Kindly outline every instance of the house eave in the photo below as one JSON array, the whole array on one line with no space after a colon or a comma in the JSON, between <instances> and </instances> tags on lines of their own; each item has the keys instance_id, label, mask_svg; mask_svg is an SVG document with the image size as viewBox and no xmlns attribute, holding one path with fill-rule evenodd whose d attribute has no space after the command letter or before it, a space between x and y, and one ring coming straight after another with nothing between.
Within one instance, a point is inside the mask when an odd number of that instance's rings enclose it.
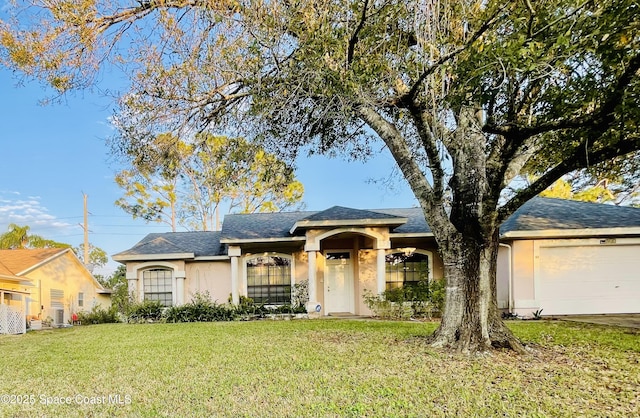
<instances>
[{"instance_id":1,"label":"house eave","mask_svg":"<svg viewBox=\"0 0 640 418\"><path fill-rule=\"evenodd\" d=\"M220 255L216 256L199 256L194 258L194 261L225 261L230 260L230 257L226 255Z\"/></svg>"},{"instance_id":2,"label":"house eave","mask_svg":"<svg viewBox=\"0 0 640 418\"><path fill-rule=\"evenodd\" d=\"M609 236L636 236L640 235L640 227L619 227L615 228L595 228L573 229L558 229L538 230L516 231L510 231L501 235L501 239L523 239L546 238L588 237Z\"/></svg>"},{"instance_id":3,"label":"house eave","mask_svg":"<svg viewBox=\"0 0 640 418\"><path fill-rule=\"evenodd\" d=\"M0 275L0 280L7 282L10 282L26 286L35 286L34 283L24 278L15 276L4 275Z\"/></svg>"},{"instance_id":4,"label":"house eave","mask_svg":"<svg viewBox=\"0 0 640 418\"><path fill-rule=\"evenodd\" d=\"M118 262L129 261L140 261L171 260L190 259L194 259L195 257L194 253L167 253L165 254L132 254L128 255L124 254L117 254L111 257L113 260Z\"/></svg>"},{"instance_id":5,"label":"house eave","mask_svg":"<svg viewBox=\"0 0 640 418\"><path fill-rule=\"evenodd\" d=\"M301 236L295 236L293 237L288 237L266 238L259 238L239 239L235 239L231 238L227 239L222 239L219 241L223 244L227 244L231 245L238 244L264 243L290 242L305 241L307 237Z\"/></svg>"},{"instance_id":6,"label":"house eave","mask_svg":"<svg viewBox=\"0 0 640 418\"><path fill-rule=\"evenodd\" d=\"M399 226L408 222L408 218L386 218L382 219L368 219L346 220L334 220L314 221L304 220L296 222L290 230L289 233L294 234L298 229L321 228L328 228L352 226L368 226L372 227L381 226Z\"/></svg>"},{"instance_id":7,"label":"house eave","mask_svg":"<svg viewBox=\"0 0 640 418\"><path fill-rule=\"evenodd\" d=\"M434 234L430 232L419 232L417 233L390 233L389 236L391 239L396 238L429 238L434 237Z\"/></svg>"}]
</instances>

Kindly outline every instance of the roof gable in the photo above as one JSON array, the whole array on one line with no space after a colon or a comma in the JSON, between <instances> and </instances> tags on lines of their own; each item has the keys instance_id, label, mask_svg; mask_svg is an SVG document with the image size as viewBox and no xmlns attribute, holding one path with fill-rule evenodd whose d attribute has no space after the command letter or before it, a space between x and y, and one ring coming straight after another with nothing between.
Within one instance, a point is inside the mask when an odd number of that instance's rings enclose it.
<instances>
[{"instance_id":1,"label":"roof gable","mask_svg":"<svg viewBox=\"0 0 640 418\"><path fill-rule=\"evenodd\" d=\"M179 258L188 258L218 256L225 255L226 252L224 246L220 244L220 231L193 231L187 232L151 233L146 236L132 248L114 255L113 258L117 261L139 259L151 255L172 255Z\"/></svg>"},{"instance_id":2,"label":"roof gable","mask_svg":"<svg viewBox=\"0 0 640 418\"><path fill-rule=\"evenodd\" d=\"M343 226L391 226L393 227L401 225L407 222L406 218L387 213L377 211L356 209L339 206L334 206L326 210L317 212L298 221L292 226L289 232L293 235L298 229L319 228L325 228Z\"/></svg>"},{"instance_id":3,"label":"roof gable","mask_svg":"<svg viewBox=\"0 0 640 418\"><path fill-rule=\"evenodd\" d=\"M45 249L22 249L0 250L0 261L13 275L20 275L46 262L51 259L61 255L66 252L71 250L68 248L49 248Z\"/></svg>"}]
</instances>

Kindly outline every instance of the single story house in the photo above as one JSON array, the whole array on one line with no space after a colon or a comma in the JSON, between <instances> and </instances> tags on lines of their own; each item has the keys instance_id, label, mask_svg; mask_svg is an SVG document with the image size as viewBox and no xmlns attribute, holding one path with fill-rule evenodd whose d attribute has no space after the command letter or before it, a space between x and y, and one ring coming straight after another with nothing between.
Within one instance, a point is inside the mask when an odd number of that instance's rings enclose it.
<instances>
[{"instance_id":1,"label":"single story house","mask_svg":"<svg viewBox=\"0 0 640 418\"><path fill-rule=\"evenodd\" d=\"M21 312L24 316L43 320L50 318L53 324L59 325L71 322L72 314L82 311L89 311L95 306L110 307L110 290L104 289L70 248L48 248L46 249L26 249L0 250L0 303L13 311Z\"/></svg>"},{"instance_id":2,"label":"single story house","mask_svg":"<svg viewBox=\"0 0 640 418\"><path fill-rule=\"evenodd\" d=\"M359 315L370 315L362 295L367 291L374 293L424 279L442 279L443 267L433 235L420 208L363 210L336 206L323 211L235 214L225 216L221 232L199 232L151 233L130 249L114 255L113 259L126 265L130 291L140 300L158 300L167 305L179 305L189 301L196 292L208 291L219 302L231 301L238 303L240 296L247 296L258 302L273 304L290 303L293 284L307 283L309 298L308 309L323 315L349 313ZM525 315L541 309L548 315L612 313L640 313L640 209L537 197L526 203L502 225L498 267L498 304L504 310Z\"/></svg>"}]
</instances>

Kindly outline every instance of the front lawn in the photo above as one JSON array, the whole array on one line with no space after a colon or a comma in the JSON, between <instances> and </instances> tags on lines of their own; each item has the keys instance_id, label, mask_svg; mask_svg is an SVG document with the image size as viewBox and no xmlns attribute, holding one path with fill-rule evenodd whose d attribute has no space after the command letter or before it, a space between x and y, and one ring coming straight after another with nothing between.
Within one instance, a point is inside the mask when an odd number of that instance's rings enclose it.
<instances>
[{"instance_id":1,"label":"front lawn","mask_svg":"<svg viewBox=\"0 0 640 418\"><path fill-rule=\"evenodd\" d=\"M356 416L377 417L412 416L536 417L617 416L640 416L640 336L624 329L545 321L509 322L512 328L532 349L532 356L521 357L505 352L469 357L436 351L425 345L420 337L430 334L436 325L411 322L312 320L304 321L275 321L133 325L121 324L99 325L28 333L22 336L0 336L0 416L208 416L249 417Z\"/></svg>"}]
</instances>

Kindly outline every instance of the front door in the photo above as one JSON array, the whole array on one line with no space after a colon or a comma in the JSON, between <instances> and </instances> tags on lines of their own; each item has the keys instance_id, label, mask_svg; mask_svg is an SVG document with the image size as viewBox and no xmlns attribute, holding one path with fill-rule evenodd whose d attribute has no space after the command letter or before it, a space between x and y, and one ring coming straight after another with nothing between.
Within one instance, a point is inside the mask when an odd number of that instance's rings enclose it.
<instances>
[{"instance_id":1,"label":"front door","mask_svg":"<svg viewBox=\"0 0 640 418\"><path fill-rule=\"evenodd\" d=\"M353 293L354 289L353 266L350 251L327 251L325 254L325 283L324 290L325 314L338 313L354 313L354 300Z\"/></svg>"}]
</instances>

